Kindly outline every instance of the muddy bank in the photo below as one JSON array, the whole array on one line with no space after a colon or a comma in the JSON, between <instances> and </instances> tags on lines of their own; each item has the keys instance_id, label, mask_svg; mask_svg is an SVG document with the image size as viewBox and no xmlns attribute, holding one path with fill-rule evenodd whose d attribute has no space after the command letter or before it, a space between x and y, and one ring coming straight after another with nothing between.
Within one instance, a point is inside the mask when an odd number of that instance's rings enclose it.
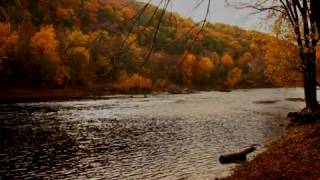
<instances>
[{"instance_id":1,"label":"muddy bank","mask_svg":"<svg viewBox=\"0 0 320 180\"><path fill-rule=\"evenodd\" d=\"M257 179L261 180L266 179L320 179L320 173L320 121L319 121L308 124L291 124L288 128L287 133L279 139L268 146L266 151L260 154L253 160L237 167L232 176L223 179L225 180L238 179L240 180Z\"/></svg>"},{"instance_id":2,"label":"muddy bank","mask_svg":"<svg viewBox=\"0 0 320 180\"><path fill-rule=\"evenodd\" d=\"M191 94L199 92L205 92L214 91L218 92L229 93L236 90L241 90L246 91L252 89L260 89L256 87L239 88L233 89L225 89L220 87L210 88L198 88L180 87L176 86L171 88L163 89L154 89L145 91L137 90L123 92L112 88L103 88L99 87L91 88L79 87L63 89L32 88L0 88L0 102L3 103L28 102L36 102L57 101L80 100L105 99L104 95L105 96L116 95L144 95L167 94ZM270 87L266 87L265 89L270 89ZM270 102L264 102L264 100L261 104Z\"/></svg>"},{"instance_id":3,"label":"muddy bank","mask_svg":"<svg viewBox=\"0 0 320 180\"><path fill-rule=\"evenodd\" d=\"M89 88L77 87L79 88L58 89L36 88L0 88L0 102L3 103L26 102L56 101L80 100L105 99L104 96L114 95L119 94L133 95L168 94L190 94L195 93L201 91L211 91L216 89L196 89L181 87L177 87L165 89L161 89L145 90L146 91L138 90L134 90L126 92L115 90L117 89L96 87L97 88ZM225 90L225 92L231 92L231 90ZM215 91L223 91L219 89Z\"/></svg>"},{"instance_id":4,"label":"muddy bank","mask_svg":"<svg viewBox=\"0 0 320 180\"><path fill-rule=\"evenodd\" d=\"M36 89L14 88L1 88L0 91L0 102L4 103L17 102L28 102L49 101L69 100L78 99L84 99L88 98L92 99L95 96L99 96L104 95L111 94L111 92L103 92L102 90L92 89L81 88L63 89Z\"/></svg>"}]
</instances>

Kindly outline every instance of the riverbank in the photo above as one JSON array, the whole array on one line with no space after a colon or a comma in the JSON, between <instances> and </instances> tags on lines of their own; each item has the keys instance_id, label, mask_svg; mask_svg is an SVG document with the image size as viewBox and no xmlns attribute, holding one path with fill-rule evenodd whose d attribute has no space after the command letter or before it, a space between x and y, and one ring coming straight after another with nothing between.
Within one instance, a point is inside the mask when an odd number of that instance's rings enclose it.
<instances>
[{"instance_id":1,"label":"riverbank","mask_svg":"<svg viewBox=\"0 0 320 180\"><path fill-rule=\"evenodd\" d=\"M63 89L40 89L42 88L37 89L17 88L10 88L6 89L1 87L0 92L0 102L27 102L48 101L70 100L77 99L81 99L92 98L95 96L99 96L111 94L111 92L104 91L96 89L79 88Z\"/></svg>"},{"instance_id":2,"label":"riverbank","mask_svg":"<svg viewBox=\"0 0 320 180\"><path fill-rule=\"evenodd\" d=\"M291 124L288 128L286 134L276 141L267 146L267 150L257 156L254 160L245 163L237 167L231 176L223 179L226 180L231 180L235 179L240 180L246 180L250 179L254 180L273 179L319 179L320 177L320 121L316 121L308 124Z\"/></svg>"},{"instance_id":3,"label":"riverbank","mask_svg":"<svg viewBox=\"0 0 320 180\"><path fill-rule=\"evenodd\" d=\"M40 88L16 87L0 87L0 102L4 103L19 102L28 102L51 101L72 100L85 99L101 99L102 96L112 95L119 94L133 94L131 95L140 94L144 95L147 94L157 94L161 93L170 94L189 94L201 91L212 91L227 92L231 92L233 89L227 89L223 86L207 87L183 87L174 85L167 88L154 88L146 90L125 90L118 89L111 85L105 86L96 86L88 88L89 87L76 87L60 89ZM271 86L240 86L234 89L246 89L265 88L274 88Z\"/></svg>"},{"instance_id":4,"label":"riverbank","mask_svg":"<svg viewBox=\"0 0 320 180\"><path fill-rule=\"evenodd\" d=\"M149 94L167 93L168 94L189 94L200 91L209 91L213 90L226 92L230 92L232 90L224 89L194 89L179 87L164 89L142 90L122 91L112 88L106 88L97 87L93 88L75 88L59 89L37 88L0 88L0 102L4 103L21 102L29 102L50 101L73 100L84 99L82 100L89 99L100 99L104 96L119 94L137 95L140 94L144 95Z\"/></svg>"}]
</instances>

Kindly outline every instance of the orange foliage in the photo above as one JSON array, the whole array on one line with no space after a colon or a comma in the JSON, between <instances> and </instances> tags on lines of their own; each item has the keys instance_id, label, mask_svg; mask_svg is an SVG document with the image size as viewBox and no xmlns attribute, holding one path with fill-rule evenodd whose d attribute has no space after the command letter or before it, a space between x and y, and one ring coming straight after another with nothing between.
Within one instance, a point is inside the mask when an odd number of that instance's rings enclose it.
<instances>
[{"instance_id":1,"label":"orange foliage","mask_svg":"<svg viewBox=\"0 0 320 180\"><path fill-rule=\"evenodd\" d=\"M10 24L0 23L0 56L6 56L8 55L8 51L12 50L17 43L19 38L18 34L15 32L11 32L11 26Z\"/></svg>"},{"instance_id":2,"label":"orange foliage","mask_svg":"<svg viewBox=\"0 0 320 180\"><path fill-rule=\"evenodd\" d=\"M60 65L57 69L55 74L54 77L53 81L58 85L63 85L70 77L68 69L66 66L62 66L60 63Z\"/></svg>"},{"instance_id":3,"label":"orange foliage","mask_svg":"<svg viewBox=\"0 0 320 180\"><path fill-rule=\"evenodd\" d=\"M121 11L123 15L129 18L133 18L135 15L135 13L133 9L128 7L124 7L124 9L123 7Z\"/></svg>"},{"instance_id":4,"label":"orange foliage","mask_svg":"<svg viewBox=\"0 0 320 180\"><path fill-rule=\"evenodd\" d=\"M226 86L230 88L234 88L240 81L241 83L242 77L242 70L240 68L236 67L233 68L233 69L229 71L226 83L225 84Z\"/></svg>"},{"instance_id":5,"label":"orange foliage","mask_svg":"<svg viewBox=\"0 0 320 180\"><path fill-rule=\"evenodd\" d=\"M46 57L51 60L56 60L58 57L58 53L57 49L58 45L58 41L56 40L56 36L54 28L51 26L46 26L41 28L40 32L36 33L32 38L30 47L31 45L33 55L38 55Z\"/></svg>"},{"instance_id":6,"label":"orange foliage","mask_svg":"<svg viewBox=\"0 0 320 180\"><path fill-rule=\"evenodd\" d=\"M67 8L58 7L56 11L57 18L64 20L68 20L72 19L72 18L75 14L73 9Z\"/></svg>"},{"instance_id":7,"label":"orange foliage","mask_svg":"<svg viewBox=\"0 0 320 180\"><path fill-rule=\"evenodd\" d=\"M48 77L45 81L53 82L58 85L63 85L64 83L68 78L69 77L67 69L63 64L60 59L58 49L58 41L56 40L56 36L54 28L51 26L45 26L47 27L42 27L41 30L32 37L30 47L31 45L31 51L35 58L39 60L41 60L40 64L42 64L41 68L42 68L47 71L47 73L46 71Z\"/></svg>"},{"instance_id":8,"label":"orange foliage","mask_svg":"<svg viewBox=\"0 0 320 180\"><path fill-rule=\"evenodd\" d=\"M10 32L11 28L11 25L10 24L6 24L1 22L0 25L0 33L1 37L6 35L10 34L11 30Z\"/></svg>"},{"instance_id":9,"label":"orange foliage","mask_svg":"<svg viewBox=\"0 0 320 180\"><path fill-rule=\"evenodd\" d=\"M119 79L119 83L116 87L120 90L126 92L130 91L131 90L139 90L137 91L146 90L150 90L152 86L152 82L150 79L143 77L143 76L136 73L129 77L128 77L126 73L122 73L122 74Z\"/></svg>"},{"instance_id":10,"label":"orange foliage","mask_svg":"<svg viewBox=\"0 0 320 180\"><path fill-rule=\"evenodd\" d=\"M203 59L202 57L198 63L198 70L199 74L203 74L207 75L209 73L214 69L214 65L212 61L207 57L203 57Z\"/></svg>"},{"instance_id":11,"label":"orange foliage","mask_svg":"<svg viewBox=\"0 0 320 180\"><path fill-rule=\"evenodd\" d=\"M64 5L69 7L73 7L80 4L81 2L81 0L64 0L63 3Z\"/></svg>"},{"instance_id":12,"label":"orange foliage","mask_svg":"<svg viewBox=\"0 0 320 180\"><path fill-rule=\"evenodd\" d=\"M234 61L232 56L228 54L226 54L222 57L222 61L221 59L223 65L230 67L234 64Z\"/></svg>"},{"instance_id":13,"label":"orange foliage","mask_svg":"<svg viewBox=\"0 0 320 180\"><path fill-rule=\"evenodd\" d=\"M180 66L182 74L184 81L188 84L190 84L192 80L194 74L193 74L195 66L197 62L196 63L196 58L193 54L187 53L189 54L184 55L182 59L180 61Z\"/></svg>"},{"instance_id":14,"label":"orange foliage","mask_svg":"<svg viewBox=\"0 0 320 180\"><path fill-rule=\"evenodd\" d=\"M86 2L85 0L84 7L84 8L87 13L89 17L91 22L96 22L97 20L97 13L99 5L99 4L98 0L87 0Z\"/></svg>"},{"instance_id":15,"label":"orange foliage","mask_svg":"<svg viewBox=\"0 0 320 180\"><path fill-rule=\"evenodd\" d=\"M251 43L250 46L250 50L253 54L257 54L259 52L259 48L257 44L253 43Z\"/></svg>"},{"instance_id":16,"label":"orange foliage","mask_svg":"<svg viewBox=\"0 0 320 180\"><path fill-rule=\"evenodd\" d=\"M157 89L158 88L163 90L168 88L169 86L169 82L166 80L162 80L164 79L160 80L159 81L157 85Z\"/></svg>"}]
</instances>

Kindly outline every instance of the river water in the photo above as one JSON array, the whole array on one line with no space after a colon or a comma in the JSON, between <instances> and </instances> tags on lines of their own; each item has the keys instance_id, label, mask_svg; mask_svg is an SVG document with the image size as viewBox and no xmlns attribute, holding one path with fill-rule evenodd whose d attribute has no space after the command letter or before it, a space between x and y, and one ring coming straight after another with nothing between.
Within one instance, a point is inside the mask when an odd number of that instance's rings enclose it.
<instances>
[{"instance_id":1,"label":"river water","mask_svg":"<svg viewBox=\"0 0 320 180\"><path fill-rule=\"evenodd\" d=\"M286 118L288 111L300 110L304 103L288 101L287 98L294 98L303 97L303 89L254 89L252 90L237 90L229 93L223 92L202 92L184 95L170 95L126 96L122 95L105 97L99 99L78 101L0 104L0 177L18 179L86 179L90 178L97 179L211 179L228 175L233 165L219 165L218 158L221 154L235 151L253 144L259 144L264 145L283 133L288 122Z\"/></svg>"}]
</instances>

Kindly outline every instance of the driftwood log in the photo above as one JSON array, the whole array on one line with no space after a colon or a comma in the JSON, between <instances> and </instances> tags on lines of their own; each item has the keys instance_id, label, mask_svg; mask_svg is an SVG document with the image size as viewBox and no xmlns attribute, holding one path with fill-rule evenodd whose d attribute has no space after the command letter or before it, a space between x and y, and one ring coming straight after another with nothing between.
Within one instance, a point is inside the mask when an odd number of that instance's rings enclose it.
<instances>
[{"instance_id":1,"label":"driftwood log","mask_svg":"<svg viewBox=\"0 0 320 180\"><path fill-rule=\"evenodd\" d=\"M239 152L230 154L222 155L220 156L219 160L221 164L237 163L241 163L246 161L247 159L247 155L255 151L256 149L255 145L252 145L252 146L245 149Z\"/></svg>"}]
</instances>

